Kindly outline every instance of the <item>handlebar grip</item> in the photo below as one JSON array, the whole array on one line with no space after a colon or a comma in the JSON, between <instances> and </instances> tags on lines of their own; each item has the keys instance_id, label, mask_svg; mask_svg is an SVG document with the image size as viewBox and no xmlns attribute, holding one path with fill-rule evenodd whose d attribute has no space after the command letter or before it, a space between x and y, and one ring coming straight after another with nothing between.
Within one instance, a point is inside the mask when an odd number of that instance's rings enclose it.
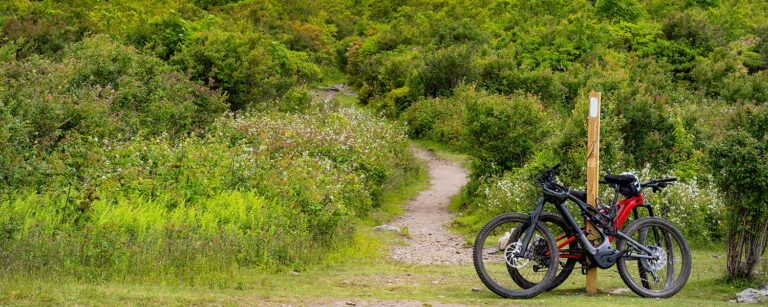
<instances>
[{"instance_id":1,"label":"handlebar grip","mask_svg":"<svg viewBox=\"0 0 768 307\"><path fill-rule=\"evenodd\" d=\"M563 165L565 164L563 163L565 162L561 161L554 166L552 167L554 168L558 168Z\"/></svg>"},{"instance_id":2,"label":"handlebar grip","mask_svg":"<svg viewBox=\"0 0 768 307\"><path fill-rule=\"evenodd\" d=\"M678 178L674 177L670 177L672 178L668 178L657 180L657 182L671 182L678 181Z\"/></svg>"},{"instance_id":3,"label":"handlebar grip","mask_svg":"<svg viewBox=\"0 0 768 307\"><path fill-rule=\"evenodd\" d=\"M604 180L599 180L599 183L602 184L608 184L610 183Z\"/></svg>"}]
</instances>

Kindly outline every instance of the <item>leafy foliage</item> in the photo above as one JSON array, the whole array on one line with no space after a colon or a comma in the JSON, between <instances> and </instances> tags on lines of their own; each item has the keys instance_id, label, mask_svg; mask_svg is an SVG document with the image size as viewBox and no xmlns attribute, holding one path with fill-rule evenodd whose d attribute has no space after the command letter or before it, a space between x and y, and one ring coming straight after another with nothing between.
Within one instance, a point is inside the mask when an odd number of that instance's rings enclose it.
<instances>
[{"instance_id":1,"label":"leafy foliage","mask_svg":"<svg viewBox=\"0 0 768 307\"><path fill-rule=\"evenodd\" d=\"M212 88L222 90L228 94L228 101L232 110L244 109L248 104L261 101L268 101L280 97L293 87L296 83L313 81L319 77L319 70L315 65L306 62L306 55L286 49L283 45L269 41L259 35L223 32L209 32L195 35L171 61L183 71L189 71L192 80L204 82Z\"/></svg>"},{"instance_id":2,"label":"leafy foliage","mask_svg":"<svg viewBox=\"0 0 768 307\"><path fill-rule=\"evenodd\" d=\"M517 94L509 96L492 95L482 92L475 92L473 100L468 100L465 121L467 136L466 142L468 147L473 148L472 155L475 159L473 163L473 176L477 178L501 174L505 171L524 164L532 152L534 148L549 132L544 111L536 96L525 94Z\"/></svg>"},{"instance_id":3,"label":"leafy foliage","mask_svg":"<svg viewBox=\"0 0 768 307\"><path fill-rule=\"evenodd\" d=\"M765 250L768 233L768 209L764 206L768 199L765 193L768 188L768 159L765 154L768 149L765 126L768 113L765 107L751 108L747 107L737 114L732 123L737 130L728 133L724 139L712 147L708 163L714 174L716 183L728 197L727 204L731 213L729 223L728 274L733 277L749 277Z\"/></svg>"}]
</instances>

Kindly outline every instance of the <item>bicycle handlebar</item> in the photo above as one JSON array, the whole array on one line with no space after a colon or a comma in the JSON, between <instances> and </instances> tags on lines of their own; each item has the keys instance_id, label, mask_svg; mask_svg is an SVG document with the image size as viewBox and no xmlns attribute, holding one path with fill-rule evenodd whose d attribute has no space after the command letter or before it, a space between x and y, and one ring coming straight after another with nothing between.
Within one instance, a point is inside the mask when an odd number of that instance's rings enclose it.
<instances>
[{"instance_id":1,"label":"bicycle handlebar","mask_svg":"<svg viewBox=\"0 0 768 307\"><path fill-rule=\"evenodd\" d=\"M652 179L649 182L641 184L641 188L650 187L655 192L657 192L666 187L669 185L673 185L672 181L673 183L679 179L675 177L670 177L672 178L656 179Z\"/></svg>"}]
</instances>

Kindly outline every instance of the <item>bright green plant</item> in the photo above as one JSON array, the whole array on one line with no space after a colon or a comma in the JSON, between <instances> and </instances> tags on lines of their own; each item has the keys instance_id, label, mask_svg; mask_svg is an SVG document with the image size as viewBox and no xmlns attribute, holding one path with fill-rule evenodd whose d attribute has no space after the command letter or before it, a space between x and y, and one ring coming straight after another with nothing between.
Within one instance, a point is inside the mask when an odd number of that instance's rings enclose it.
<instances>
[{"instance_id":1,"label":"bright green plant","mask_svg":"<svg viewBox=\"0 0 768 307\"><path fill-rule=\"evenodd\" d=\"M465 141L468 147L473 149L470 153L473 158L473 177L478 178L489 176L499 175L508 170L523 165L537 144L547 137L550 129L546 121L547 116L543 109L538 97L528 94L516 94L508 96L489 94L483 91L477 91L466 103L467 114L465 118L466 136Z\"/></svg>"},{"instance_id":2,"label":"bright green plant","mask_svg":"<svg viewBox=\"0 0 768 307\"><path fill-rule=\"evenodd\" d=\"M212 31L195 34L176 56L170 60L182 70L190 73L192 79L202 82L215 89L220 89L227 93L231 110L239 110L250 104L279 98L297 84L309 83L318 79L320 75L317 66L307 61L306 54L288 50L282 44L270 41L263 35L232 32Z\"/></svg>"},{"instance_id":3,"label":"bright green plant","mask_svg":"<svg viewBox=\"0 0 768 307\"><path fill-rule=\"evenodd\" d=\"M614 19L629 22L633 22L640 18L644 13L643 9L636 0L597 0L595 3L595 8L599 15L604 18Z\"/></svg>"},{"instance_id":4,"label":"bright green plant","mask_svg":"<svg viewBox=\"0 0 768 307\"><path fill-rule=\"evenodd\" d=\"M450 94L454 88L462 82L471 82L475 80L479 72L479 68L474 59L474 50L470 47L465 45L444 49L438 50L431 54L425 56L423 64L418 68L412 78L408 82L409 87L419 92L423 95L428 96L443 95Z\"/></svg>"}]
</instances>

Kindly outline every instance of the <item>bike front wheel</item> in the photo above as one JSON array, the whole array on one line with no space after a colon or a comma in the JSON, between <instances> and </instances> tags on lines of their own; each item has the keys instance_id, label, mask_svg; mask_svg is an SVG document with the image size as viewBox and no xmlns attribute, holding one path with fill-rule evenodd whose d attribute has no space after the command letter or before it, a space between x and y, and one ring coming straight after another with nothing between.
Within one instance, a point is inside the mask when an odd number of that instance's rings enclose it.
<instances>
[{"instance_id":1,"label":"bike front wheel","mask_svg":"<svg viewBox=\"0 0 768 307\"><path fill-rule=\"evenodd\" d=\"M475 241L473 252L473 260L476 271L482 282L493 292L500 296L508 298L532 298L545 291L555 277L558 269L558 250L552 235L543 224L537 223L525 253L521 255L523 235L513 239L512 234L517 229L528 229L531 218L527 215L512 213L507 213L495 217L482 228ZM508 272L507 266L513 266L518 274L534 285L530 287L522 287L513 281ZM541 252L545 250L549 252Z\"/></svg>"},{"instance_id":2,"label":"bike front wheel","mask_svg":"<svg viewBox=\"0 0 768 307\"><path fill-rule=\"evenodd\" d=\"M645 217L632 222L622 232L649 251L645 251L634 243L624 238L619 238L617 242L617 250L629 249L629 254L619 259L617 266L620 276L628 287L637 294L644 297L657 298L668 298L679 292L686 283L691 271L692 262L690 249L682 233L669 222L658 217Z\"/></svg>"},{"instance_id":3,"label":"bike front wheel","mask_svg":"<svg viewBox=\"0 0 768 307\"><path fill-rule=\"evenodd\" d=\"M557 274L546 290L547 291L554 289L563 283L572 272L580 257L583 252L580 246L580 241L574 237L576 236L560 215L551 213L542 213L539 219L540 223L543 223L550 232L559 248L559 264L560 268ZM530 281L520 274L516 268L508 265L508 272L515 283L521 287L528 288L535 286L536 283ZM515 241L520 239L526 229L519 228L512 232L511 238ZM550 251L541 249L538 251L547 253Z\"/></svg>"}]
</instances>

